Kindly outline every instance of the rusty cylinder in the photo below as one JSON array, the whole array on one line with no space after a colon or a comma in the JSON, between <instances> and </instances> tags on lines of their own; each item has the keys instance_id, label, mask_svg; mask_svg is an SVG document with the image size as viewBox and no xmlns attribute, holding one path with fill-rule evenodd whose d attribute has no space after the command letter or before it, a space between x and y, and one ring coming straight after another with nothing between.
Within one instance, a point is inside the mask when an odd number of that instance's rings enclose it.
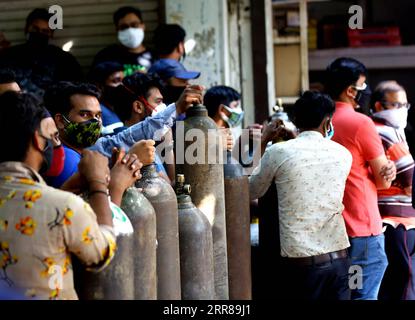
<instances>
[{"instance_id":1,"label":"rusty cylinder","mask_svg":"<svg viewBox=\"0 0 415 320\"><path fill-rule=\"evenodd\" d=\"M141 170L142 178L136 184L136 188L142 188L143 195L151 202L156 214L157 236L158 247L157 245L157 299L162 300L181 300L180 270L180 258L179 245L178 222L177 200L176 195L172 187L162 178L158 175L154 164L143 167Z\"/></svg>"},{"instance_id":2,"label":"rusty cylinder","mask_svg":"<svg viewBox=\"0 0 415 320\"><path fill-rule=\"evenodd\" d=\"M185 153L183 171L188 183L192 186L193 190L192 196L193 202L198 209L200 209L210 222L212 229L214 257L215 299L225 300L229 300L228 273L226 234L225 201L223 165L224 161L223 156L223 148L218 144L219 136L217 127L213 120L208 117L207 109L202 105L197 105L188 109L184 123L184 137L188 140L188 135L192 136L196 130L195 142L185 142ZM194 164L193 159L189 159L189 154L191 149L196 149L197 156L197 160Z\"/></svg>"},{"instance_id":3,"label":"rusty cylinder","mask_svg":"<svg viewBox=\"0 0 415 320\"><path fill-rule=\"evenodd\" d=\"M227 161L224 167L225 203L226 213L226 225L227 241L229 284L229 300L248 300L252 299L251 262L250 220L249 182L247 176L243 174L242 166L238 162L232 158L231 152L227 151Z\"/></svg>"},{"instance_id":4,"label":"rusty cylinder","mask_svg":"<svg viewBox=\"0 0 415 320\"><path fill-rule=\"evenodd\" d=\"M113 216L114 228L117 238L117 249L113 258L109 265L103 270L99 272L92 272L84 270L78 270L79 274L78 282L79 298L82 300L130 300L134 299L134 266L132 253L134 248L133 243L133 229L130 221L119 208L111 204Z\"/></svg>"},{"instance_id":5,"label":"rusty cylinder","mask_svg":"<svg viewBox=\"0 0 415 320\"><path fill-rule=\"evenodd\" d=\"M179 225L180 253L180 264L181 278L182 300L213 300L215 297L213 260L213 242L211 228L209 222L202 212L193 205L190 195L190 185L184 185L184 175L177 175L176 184L176 189L178 205Z\"/></svg>"},{"instance_id":6,"label":"rusty cylinder","mask_svg":"<svg viewBox=\"0 0 415 320\"><path fill-rule=\"evenodd\" d=\"M130 253L133 257L134 269L134 300L153 300L157 299L156 248L156 215L154 209L151 204L143 194L136 187L130 187L125 192L122 200L121 207L130 220L132 224L134 231L133 247Z\"/></svg>"}]
</instances>

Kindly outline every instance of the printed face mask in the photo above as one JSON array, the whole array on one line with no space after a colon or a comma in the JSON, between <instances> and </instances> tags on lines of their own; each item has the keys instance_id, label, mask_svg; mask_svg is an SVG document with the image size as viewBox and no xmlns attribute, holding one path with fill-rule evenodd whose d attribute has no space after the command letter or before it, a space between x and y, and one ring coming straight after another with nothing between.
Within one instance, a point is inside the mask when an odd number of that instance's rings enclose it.
<instances>
[{"instance_id":1,"label":"printed face mask","mask_svg":"<svg viewBox=\"0 0 415 320\"><path fill-rule=\"evenodd\" d=\"M86 148L94 145L100 136L101 130L101 122L95 118L90 120L78 123L69 121L64 115L63 118L66 122L64 130L65 140L72 146L78 148Z\"/></svg>"},{"instance_id":2,"label":"printed face mask","mask_svg":"<svg viewBox=\"0 0 415 320\"><path fill-rule=\"evenodd\" d=\"M129 28L127 29L118 31L118 39L122 45L126 47L131 49L139 47L142 43L144 39L144 30L141 28Z\"/></svg>"},{"instance_id":3,"label":"printed face mask","mask_svg":"<svg viewBox=\"0 0 415 320\"><path fill-rule=\"evenodd\" d=\"M235 108L228 108L230 107L224 105L224 107L230 114L231 115L227 116L223 113L220 114L222 120L226 122L230 128L233 128L238 126L242 121L244 116L244 112L241 108L240 106L239 106Z\"/></svg>"}]
</instances>

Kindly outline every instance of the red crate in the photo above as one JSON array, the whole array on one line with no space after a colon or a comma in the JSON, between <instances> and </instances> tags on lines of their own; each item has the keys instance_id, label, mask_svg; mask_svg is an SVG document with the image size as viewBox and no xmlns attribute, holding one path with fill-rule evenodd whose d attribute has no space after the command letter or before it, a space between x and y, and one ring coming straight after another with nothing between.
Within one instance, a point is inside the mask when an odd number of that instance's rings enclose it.
<instances>
[{"instance_id":1,"label":"red crate","mask_svg":"<svg viewBox=\"0 0 415 320\"><path fill-rule=\"evenodd\" d=\"M392 26L390 27L372 27L361 29L349 29L348 34L349 46L352 47L377 46L397 46L401 45L401 39L399 27Z\"/></svg>"}]
</instances>

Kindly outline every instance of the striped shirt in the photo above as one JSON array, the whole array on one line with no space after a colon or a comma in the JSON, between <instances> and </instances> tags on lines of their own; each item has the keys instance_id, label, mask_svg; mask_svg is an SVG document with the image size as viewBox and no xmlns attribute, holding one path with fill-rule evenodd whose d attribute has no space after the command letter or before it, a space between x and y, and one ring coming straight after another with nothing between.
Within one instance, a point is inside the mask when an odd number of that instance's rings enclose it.
<instances>
[{"instance_id":1,"label":"striped shirt","mask_svg":"<svg viewBox=\"0 0 415 320\"><path fill-rule=\"evenodd\" d=\"M396 227L401 223L408 229L415 228L415 210L412 206L412 198L411 194L412 178L414 170L414 160L410 153L403 130L399 130L381 123L382 119L374 119L377 130L381 138L385 153L396 165L397 173L396 178L389 189L383 190L378 190L378 203L380 212L384 223Z\"/></svg>"}]
</instances>

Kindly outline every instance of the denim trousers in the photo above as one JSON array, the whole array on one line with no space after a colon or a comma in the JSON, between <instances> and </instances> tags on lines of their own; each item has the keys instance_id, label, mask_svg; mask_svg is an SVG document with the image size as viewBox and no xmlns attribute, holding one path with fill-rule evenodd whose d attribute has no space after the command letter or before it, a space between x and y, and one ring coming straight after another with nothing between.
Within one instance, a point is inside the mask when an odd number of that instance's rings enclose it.
<instances>
[{"instance_id":1,"label":"denim trousers","mask_svg":"<svg viewBox=\"0 0 415 320\"><path fill-rule=\"evenodd\" d=\"M388 262L385 250L385 239L383 234L375 236L359 237L350 238L350 243L349 254L351 261L351 267L357 267L361 274L361 285L357 286L351 290L351 296L352 300L377 300L380 287Z\"/></svg>"}]
</instances>

